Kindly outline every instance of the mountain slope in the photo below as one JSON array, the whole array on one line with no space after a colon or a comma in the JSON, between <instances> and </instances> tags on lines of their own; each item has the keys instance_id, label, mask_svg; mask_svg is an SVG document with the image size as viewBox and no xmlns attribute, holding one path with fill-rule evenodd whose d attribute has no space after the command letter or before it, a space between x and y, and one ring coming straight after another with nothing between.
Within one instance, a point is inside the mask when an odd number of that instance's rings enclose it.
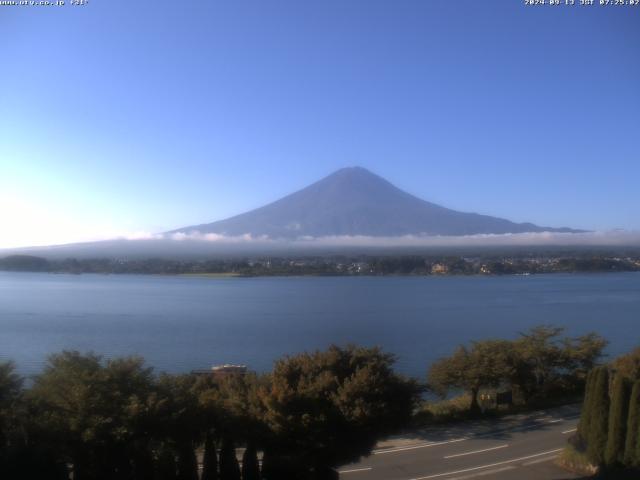
<instances>
[{"instance_id":1,"label":"mountain slope","mask_svg":"<svg viewBox=\"0 0 640 480\"><path fill-rule=\"evenodd\" d=\"M516 223L503 219L479 214L458 212L420 199L401 190L382 178L360 167L342 169L303 189L265 206L221 221L182 228L168 233L188 233L196 231L204 234L213 233L230 236L249 235L289 239L302 237L347 236L361 235L365 236L388 237L407 235L459 235L516 233L549 231L556 232L579 232L568 228L556 228L542 227L529 223Z\"/></svg>"}]
</instances>

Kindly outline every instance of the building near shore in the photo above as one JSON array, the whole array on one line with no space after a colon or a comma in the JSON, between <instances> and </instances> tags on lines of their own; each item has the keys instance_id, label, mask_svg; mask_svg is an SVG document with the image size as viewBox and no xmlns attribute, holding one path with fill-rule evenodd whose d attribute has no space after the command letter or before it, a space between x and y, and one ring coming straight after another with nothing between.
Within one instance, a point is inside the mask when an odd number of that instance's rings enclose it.
<instances>
[{"instance_id":1,"label":"building near shore","mask_svg":"<svg viewBox=\"0 0 640 480\"><path fill-rule=\"evenodd\" d=\"M220 365L214 365L209 369L205 369L193 370L191 373L195 375L202 375L204 376L209 375L218 380L232 376L241 376L246 374L247 370L247 366L240 364L222 364Z\"/></svg>"}]
</instances>

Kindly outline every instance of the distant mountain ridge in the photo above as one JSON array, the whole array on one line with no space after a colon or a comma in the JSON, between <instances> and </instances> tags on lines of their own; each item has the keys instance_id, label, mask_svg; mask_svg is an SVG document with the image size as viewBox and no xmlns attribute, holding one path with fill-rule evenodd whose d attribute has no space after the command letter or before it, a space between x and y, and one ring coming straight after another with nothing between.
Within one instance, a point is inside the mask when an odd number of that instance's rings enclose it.
<instances>
[{"instance_id":1,"label":"distant mountain ridge","mask_svg":"<svg viewBox=\"0 0 640 480\"><path fill-rule=\"evenodd\" d=\"M308 237L348 236L394 237L407 235L450 236L543 232L579 233L584 231L567 228L555 228L539 226L529 223L516 223L505 219L473 213L459 212L428 202L403 191L381 177L361 167L350 167L341 169L303 189L257 209L216 222L185 227L166 233L213 233L228 236L250 235L254 237L268 237L274 239L292 239Z\"/></svg>"}]
</instances>

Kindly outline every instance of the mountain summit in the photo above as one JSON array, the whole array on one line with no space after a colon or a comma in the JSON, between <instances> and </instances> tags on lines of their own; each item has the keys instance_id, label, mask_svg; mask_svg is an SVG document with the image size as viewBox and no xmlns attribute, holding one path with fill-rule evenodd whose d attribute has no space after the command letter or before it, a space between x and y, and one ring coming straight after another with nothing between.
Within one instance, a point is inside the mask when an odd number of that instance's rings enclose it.
<instances>
[{"instance_id":1,"label":"mountain summit","mask_svg":"<svg viewBox=\"0 0 640 480\"><path fill-rule=\"evenodd\" d=\"M289 239L302 237L361 236L390 237L408 235L444 235L449 236L535 232L579 232L568 228L556 228L542 227L529 223L515 223L504 219L473 213L458 212L423 200L399 189L386 180L361 167L352 167L339 170L311 185L265 206L221 221L182 228L169 233L214 233L229 236L249 235Z\"/></svg>"}]
</instances>

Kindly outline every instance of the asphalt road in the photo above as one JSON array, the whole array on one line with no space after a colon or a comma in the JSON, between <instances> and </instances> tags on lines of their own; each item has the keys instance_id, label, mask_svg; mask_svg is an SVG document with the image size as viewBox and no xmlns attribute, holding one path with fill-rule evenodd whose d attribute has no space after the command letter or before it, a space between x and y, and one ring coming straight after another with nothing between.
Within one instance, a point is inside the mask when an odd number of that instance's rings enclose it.
<instances>
[{"instance_id":1,"label":"asphalt road","mask_svg":"<svg viewBox=\"0 0 640 480\"><path fill-rule=\"evenodd\" d=\"M565 445L568 438L575 430L579 412L579 406L568 406L528 415L511 416L497 421L482 421L456 425L452 427L426 430L381 442L373 453L359 462L341 467L339 471L341 480L457 480L479 478L502 480L550 480L573 479L578 477L564 471L554 464L554 460Z\"/></svg>"}]
</instances>

